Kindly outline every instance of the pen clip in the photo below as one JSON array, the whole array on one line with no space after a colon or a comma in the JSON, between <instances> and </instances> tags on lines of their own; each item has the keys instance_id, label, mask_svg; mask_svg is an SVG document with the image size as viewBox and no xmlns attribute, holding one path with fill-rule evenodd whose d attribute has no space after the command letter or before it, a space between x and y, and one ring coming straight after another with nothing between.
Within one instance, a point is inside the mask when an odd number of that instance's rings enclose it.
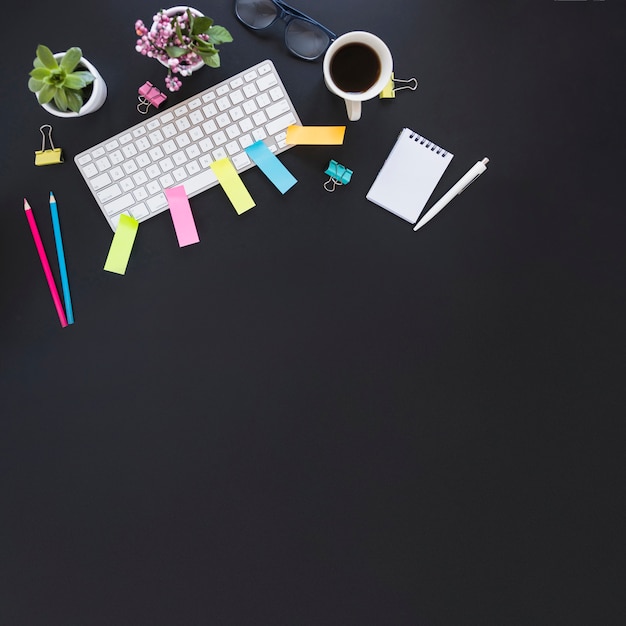
<instances>
[{"instance_id":1,"label":"pen clip","mask_svg":"<svg viewBox=\"0 0 626 626\"><path fill-rule=\"evenodd\" d=\"M459 191L457 195L459 195L477 179L480 175L486 171L486 166L488 164L489 160L488 158L484 158L484 159L477 164L477 165L482 164L485 168L480 171L461 189Z\"/></svg>"},{"instance_id":2,"label":"pen clip","mask_svg":"<svg viewBox=\"0 0 626 626\"><path fill-rule=\"evenodd\" d=\"M482 173L483 172L479 172L461 189L459 191L457 195L459 195L469 187Z\"/></svg>"}]
</instances>

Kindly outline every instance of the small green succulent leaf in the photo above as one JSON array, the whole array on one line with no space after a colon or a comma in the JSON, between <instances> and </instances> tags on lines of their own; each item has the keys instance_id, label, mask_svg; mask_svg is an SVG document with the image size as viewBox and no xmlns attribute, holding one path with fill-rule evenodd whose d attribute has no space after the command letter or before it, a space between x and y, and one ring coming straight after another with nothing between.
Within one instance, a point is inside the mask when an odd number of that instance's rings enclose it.
<instances>
[{"instance_id":1,"label":"small green succulent leaf","mask_svg":"<svg viewBox=\"0 0 626 626\"><path fill-rule=\"evenodd\" d=\"M36 80L43 81L46 77L50 76L50 70L45 67L37 67L30 71L29 75Z\"/></svg>"},{"instance_id":2,"label":"small green succulent leaf","mask_svg":"<svg viewBox=\"0 0 626 626\"><path fill-rule=\"evenodd\" d=\"M56 89L54 96L54 100L55 104L60 111L67 111L68 107L66 92L63 90Z\"/></svg>"},{"instance_id":3,"label":"small green succulent leaf","mask_svg":"<svg viewBox=\"0 0 626 626\"><path fill-rule=\"evenodd\" d=\"M58 68L58 64L51 50L47 46L39 44L36 50L37 58L43 65L51 70Z\"/></svg>"},{"instance_id":4,"label":"small green succulent leaf","mask_svg":"<svg viewBox=\"0 0 626 626\"><path fill-rule=\"evenodd\" d=\"M28 87L31 92L36 93L42 89L44 85L44 84L41 80L33 79L35 78L30 78L28 82Z\"/></svg>"},{"instance_id":5,"label":"small green succulent leaf","mask_svg":"<svg viewBox=\"0 0 626 626\"><path fill-rule=\"evenodd\" d=\"M67 73L72 73L80 61L82 54L82 50L78 47L73 47L67 50L62 59L60 65Z\"/></svg>"},{"instance_id":6,"label":"small green succulent leaf","mask_svg":"<svg viewBox=\"0 0 626 626\"><path fill-rule=\"evenodd\" d=\"M83 105L83 99L82 95L80 91L70 90L66 90L66 96L68 107L72 112L78 113Z\"/></svg>"},{"instance_id":7,"label":"small green succulent leaf","mask_svg":"<svg viewBox=\"0 0 626 626\"><path fill-rule=\"evenodd\" d=\"M56 91L55 87L51 85L44 84L42 88L38 92L37 96L39 104L44 104L50 102L54 96Z\"/></svg>"},{"instance_id":8,"label":"small green succulent leaf","mask_svg":"<svg viewBox=\"0 0 626 626\"><path fill-rule=\"evenodd\" d=\"M84 87L94 82L95 78L91 72L84 70L86 71L76 71L71 74L71 76L79 78L84 82L83 88Z\"/></svg>"},{"instance_id":9,"label":"small green succulent leaf","mask_svg":"<svg viewBox=\"0 0 626 626\"><path fill-rule=\"evenodd\" d=\"M64 84L63 82L63 87L67 89L81 89L87 85L84 79L76 73L68 75L65 79Z\"/></svg>"}]
</instances>

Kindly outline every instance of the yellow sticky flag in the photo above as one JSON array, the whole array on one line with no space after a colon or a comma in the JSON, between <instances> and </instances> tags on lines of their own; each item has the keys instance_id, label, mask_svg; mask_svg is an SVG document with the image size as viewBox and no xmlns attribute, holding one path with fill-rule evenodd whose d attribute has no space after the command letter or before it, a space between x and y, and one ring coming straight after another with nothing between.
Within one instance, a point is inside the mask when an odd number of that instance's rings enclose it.
<instances>
[{"instance_id":1,"label":"yellow sticky flag","mask_svg":"<svg viewBox=\"0 0 626 626\"><path fill-rule=\"evenodd\" d=\"M227 156L211 163L210 166L236 211L240 214L254 207L255 203L233 165Z\"/></svg>"},{"instance_id":2,"label":"yellow sticky flag","mask_svg":"<svg viewBox=\"0 0 626 626\"><path fill-rule=\"evenodd\" d=\"M346 126L307 126L291 125L287 127L286 143L294 145L300 144L315 145L339 145L343 143Z\"/></svg>"},{"instance_id":3,"label":"yellow sticky flag","mask_svg":"<svg viewBox=\"0 0 626 626\"><path fill-rule=\"evenodd\" d=\"M109 251L103 270L120 274L125 274L127 266L139 225L138 221L126 214L121 214Z\"/></svg>"}]
</instances>

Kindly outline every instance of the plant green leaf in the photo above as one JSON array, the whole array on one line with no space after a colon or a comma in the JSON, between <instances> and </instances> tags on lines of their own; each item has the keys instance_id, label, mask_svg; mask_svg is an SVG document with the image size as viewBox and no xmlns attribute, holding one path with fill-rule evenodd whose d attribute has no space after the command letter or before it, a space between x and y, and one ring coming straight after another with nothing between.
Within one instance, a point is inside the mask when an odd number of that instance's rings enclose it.
<instances>
[{"instance_id":1,"label":"plant green leaf","mask_svg":"<svg viewBox=\"0 0 626 626\"><path fill-rule=\"evenodd\" d=\"M45 67L37 67L32 70L29 74L34 79L41 81L48 77L51 73L49 69Z\"/></svg>"},{"instance_id":2,"label":"plant green leaf","mask_svg":"<svg viewBox=\"0 0 626 626\"><path fill-rule=\"evenodd\" d=\"M56 87L49 85L44 85L41 89L38 94L38 101L42 104L50 102L54 96L56 91Z\"/></svg>"},{"instance_id":3,"label":"plant green leaf","mask_svg":"<svg viewBox=\"0 0 626 626\"><path fill-rule=\"evenodd\" d=\"M177 58L185 54L188 51L184 48L183 48L175 46L169 46L165 48L165 50L169 57L173 58Z\"/></svg>"},{"instance_id":4,"label":"plant green leaf","mask_svg":"<svg viewBox=\"0 0 626 626\"><path fill-rule=\"evenodd\" d=\"M57 68L58 64L53 54L47 46L39 44L36 50L37 57L42 64L46 67L52 70Z\"/></svg>"},{"instance_id":5,"label":"plant green leaf","mask_svg":"<svg viewBox=\"0 0 626 626\"><path fill-rule=\"evenodd\" d=\"M44 84L42 81L32 78L30 78L28 82L28 87L31 92L35 93L39 91L43 88Z\"/></svg>"},{"instance_id":6,"label":"plant green leaf","mask_svg":"<svg viewBox=\"0 0 626 626\"><path fill-rule=\"evenodd\" d=\"M83 98L81 93L77 91L71 90L66 91L67 102L68 108L75 113L79 112L83 105Z\"/></svg>"},{"instance_id":7,"label":"plant green leaf","mask_svg":"<svg viewBox=\"0 0 626 626\"><path fill-rule=\"evenodd\" d=\"M63 87L67 89L74 89L79 90L86 86L87 83L85 81L78 73L74 73L68 75L65 79L64 84L63 82Z\"/></svg>"},{"instance_id":8,"label":"plant green leaf","mask_svg":"<svg viewBox=\"0 0 626 626\"><path fill-rule=\"evenodd\" d=\"M193 26L191 30L191 34L194 35L205 33L211 28L213 24L213 20L211 18L204 16L200 17L197 17L194 19Z\"/></svg>"},{"instance_id":9,"label":"plant green leaf","mask_svg":"<svg viewBox=\"0 0 626 626\"><path fill-rule=\"evenodd\" d=\"M196 40L195 47L199 54L212 54L217 52L217 50L213 44L213 43L202 40Z\"/></svg>"},{"instance_id":10,"label":"plant green leaf","mask_svg":"<svg viewBox=\"0 0 626 626\"><path fill-rule=\"evenodd\" d=\"M84 86L86 86L94 82L95 78L91 72L84 70L85 71L80 70L82 71L77 71L72 73L71 76L77 76L81 78L84 82Z\"/></svg>"},{"instance_id":11,"label":"plant green leaf","mask_svg":"<svg viewBox=\"0 0 626 626\"><path fill-rule=\"evenodd\" d=\"M69 73L73 72L76 67L80 61L82 56L82 52L80 48L76 47L73 47L67 50L61 61L60 65L65 71Z\"/></svg>"},{"instance_id":12,"label":"plant green leaf","mask_svg":"<svg viewBox=\"0 0 626 626\"><path fill-rule=\"evenodd\" d=\"M202 58L206 65L210 67L216 68L220 67L220 60L219 55L216 51L216 53L209 55L201 55Z\"/></svg>"},{"instance_id":13,"label":"plant green leaf","mask_svg":"<svg viewBox=\"0 0 626 626\"><path fill-rule=\"evenodd\" d=\"M229 31L225 28L221 26L214 26L209 29L208 33L210 37L212 42L217 45L221 43L232 42L233 40L232 36Z\"/></svg>"},{"instance_id":14,"label":"plant green leaf","mask_svg":"<svg viewBox=\"0 0 626 626\"><path fill-rule=\"evenodd\" d=\"M66 93L63 89L56 89L54 96L54 101L58 109L65 112L68 108L68 105Z\"/></svg>"}]
</instances>

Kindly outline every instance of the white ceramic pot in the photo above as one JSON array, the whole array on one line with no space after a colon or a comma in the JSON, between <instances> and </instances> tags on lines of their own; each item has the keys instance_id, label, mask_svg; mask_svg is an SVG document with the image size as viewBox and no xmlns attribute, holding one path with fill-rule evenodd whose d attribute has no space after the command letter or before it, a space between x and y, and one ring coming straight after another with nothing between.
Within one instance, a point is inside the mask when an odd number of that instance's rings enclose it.
<instances>
[{"instance_id":1,"label":"white ceramic pot","mask_svg":"<svg viewBox=\"0 0 626 626\"><path fill-rule=\"evenodd\" d=\"M53 101L40 105L48 112L58 117L73 118L83 116L93 112L101 108L105 101L107 96L107 87L105 82L101 75L92 63L82 56L79 65L83 67L87 70L94 76L94 80L92 84L92 91L89 99L85 101L78 113L71 111L61 111L55 106ZM57 61L63 58L65 52L53 54Z\"/></svg>"},{"instance_id":2,"label":"white ceramic pot","mask_svg":"<svg viewBox=\"0 0 626 626\"><path fill-rule=\"evenodd\" d=\"M198 17L202 17L205 15L203 13L192 7L181 5L179 6L175 6L163 11L169 17L185 13L189 9L194 16ZM186 69L191 73L201 68L205 65L202 60L195 64L185 66ZM160 63L166 67L168 67L167 63L160 59L157 59ZM150 29L153 30L154 26Z\"/></svg>"}]
</instances>

